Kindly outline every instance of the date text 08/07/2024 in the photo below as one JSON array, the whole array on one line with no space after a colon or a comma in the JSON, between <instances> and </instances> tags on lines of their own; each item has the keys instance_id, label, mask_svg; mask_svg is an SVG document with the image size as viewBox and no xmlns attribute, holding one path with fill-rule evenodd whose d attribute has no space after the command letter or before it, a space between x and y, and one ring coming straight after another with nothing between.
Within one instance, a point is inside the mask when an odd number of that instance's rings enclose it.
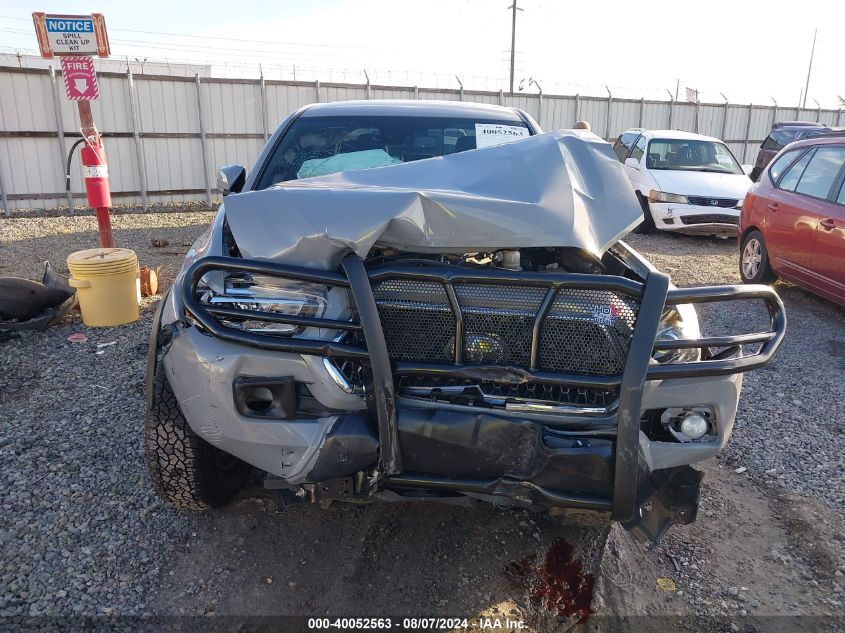
<instances>
[{"instance_id":1,"label":"date text 08/07/2024","mask_svg":"<svg viewBox=\"0 0 845 633\"><path fill-rule=\"evenodd\" d=\"M499 618L479 617L475 618L421 617L408 617L400 621L389 618L308 618L308 630L332 629L347 630L353 629L364 630L370 629L379 630L443 630L466 629L493 630L521 630L526 626L523 620L507 618Z\"/></svg>"}]
</instances>

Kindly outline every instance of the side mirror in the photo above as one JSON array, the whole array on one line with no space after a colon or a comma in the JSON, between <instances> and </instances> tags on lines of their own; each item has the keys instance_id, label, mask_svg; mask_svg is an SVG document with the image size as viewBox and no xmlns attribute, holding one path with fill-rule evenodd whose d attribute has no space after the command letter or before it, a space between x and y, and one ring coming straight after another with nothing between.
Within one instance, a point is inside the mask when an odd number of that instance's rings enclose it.
<instances>
[{"instance_id":1,"label":"side mirror","mask_svg":"<svg viewBox=\"0 0 845 633\"><path fill-rule=\"evenodd\" d=\"M640 169L640 162L637 158L630 157L625 160L624 165L633 169Z\"/></svg>"},{"instance_id":2,"label":"side mirror","mask_svg":"<svg viewBox=\"0 0 845 633\"><path fill-rule=\"evenodd\" d=\"M217 187L223 196L233 193L239 193L242 189L244 185L246 176L246 170L244 166L240 165L228 165L220 168L217 175Z\"/></svg>"},{"instance_id":3,"label":"side mirror","mask_svg":"<svg viewBox=\"0 0 845 633\"><path fill-rule=\"evenodd\" d=\"M744 174L748 176L750 176L750 175L753 170L753 166L749 164L743 164L741 167Z\"/></svg>"}]
</instances>

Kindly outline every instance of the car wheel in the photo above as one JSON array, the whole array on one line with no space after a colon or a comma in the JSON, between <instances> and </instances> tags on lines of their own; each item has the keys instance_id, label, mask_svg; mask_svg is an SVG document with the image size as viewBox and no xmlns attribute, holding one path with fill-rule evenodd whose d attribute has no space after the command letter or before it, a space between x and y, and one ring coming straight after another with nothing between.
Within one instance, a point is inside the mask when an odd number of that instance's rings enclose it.
<instances>
[{"instance_id":1,"label":"car wheel","mask_svg":"<svg viewBox=\"0 0 845 633\"><path fill-rule=\"evenodd\" d=\"M768 255L762 234L758 230L753 230L744 237L740 251L740 275L744 283L771 283L777 278L770 266Z\"/></svg>"},{"instance_id":2,"label":"car wheel","mask_svg":"<svg viewBox=\"0 0 845 633\"><path fill-rule=\"evenodd\" d=\"M152 383L151 404L146 416L145 429L146 460L154 488L161 497L178 508L196 510L220 507L229 502L243 486L250 472L250 465L206 442L192 430L183 416L160 361L157 361Z\"/></svg>"},{"instance_id":3,"label":"car wheel","mask_svg":"<svg viewBox=\"0 0 845 633\"><path fill-rule=\"evenodd\" d=\"M655 227L647 199L639 194L637 194L644 216L643 222L634 228L633 232L641 234L649 234Z\"/></svg>"}]
</instances>

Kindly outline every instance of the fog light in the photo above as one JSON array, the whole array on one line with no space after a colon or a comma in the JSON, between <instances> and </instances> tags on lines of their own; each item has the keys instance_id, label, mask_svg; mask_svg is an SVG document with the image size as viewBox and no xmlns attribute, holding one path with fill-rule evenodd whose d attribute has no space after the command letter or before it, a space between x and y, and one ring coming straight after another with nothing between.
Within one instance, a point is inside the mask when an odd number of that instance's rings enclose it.
<instances>
[{"instance_id":1,"label":"fog light","mask_svg":"<svg viewBox=\"0 0 845 633\"><path fill-rule=\"evenodd\" d=\"M235 404L239 413L247 417L277 419L291 419L296 416L297 408L296 384L293 377L265 377L239 376L234 379L233 387Z\"/></svg>"},{"instance_id":2,"label":"fog light","mask_svg":"<svg viewBox=\"0 0 845 633\"><path fill-rule=\"evenodd\" d=\"M694 440L702 438L709 431L709 426L707 420L701 415L697 413L690 413L681 420L679 429L684 435Z\"/></svg>"}]
</instances>

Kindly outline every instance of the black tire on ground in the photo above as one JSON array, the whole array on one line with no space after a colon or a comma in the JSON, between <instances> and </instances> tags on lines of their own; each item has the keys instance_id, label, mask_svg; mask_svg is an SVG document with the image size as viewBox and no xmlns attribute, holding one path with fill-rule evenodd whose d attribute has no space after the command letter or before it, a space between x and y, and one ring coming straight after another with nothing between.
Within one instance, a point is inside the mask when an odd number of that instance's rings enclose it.
<instances>
[{"instance_id":1,"label":"black tire on ground","mask_svg":"<svg viewBox=\"0 0 845 633\"><path fill-rule=\"evenodd\" d=\"M649 207L647 199L637 192L637 197L640 203L644 216L644 221L633 230L634 233L647 234L651 232L655 227L653 219Z\"/></svg>"},{"instance_id":2,"label":"black tire on ground","mask_svg":"<svg viewBox=\"0 0 845 633\"><path fill-rule=\"evenodd\" d=\"M156 492L164 499L180 509L201 510L223 506L230 501L242 487L250 472L250 465L224 452L205 441L191 429L181 412L160 361L157 361L152 385L152 402L147 414L145 424L145 445L146 459L151 479Z\"/></svg>"},{"instance_id":3,"label":"black tire on ground","mask_svg":"<svg viewBox=\"0 0 845 633\"><path fill-rule=\"evenodd\" d=\"M777 278L770 265L768 254L762 234L756 229L746 233L741 243L739 261L739 270L742 281L748 284L768 284L774 282Z\"/></svg>"}]
</instances>

